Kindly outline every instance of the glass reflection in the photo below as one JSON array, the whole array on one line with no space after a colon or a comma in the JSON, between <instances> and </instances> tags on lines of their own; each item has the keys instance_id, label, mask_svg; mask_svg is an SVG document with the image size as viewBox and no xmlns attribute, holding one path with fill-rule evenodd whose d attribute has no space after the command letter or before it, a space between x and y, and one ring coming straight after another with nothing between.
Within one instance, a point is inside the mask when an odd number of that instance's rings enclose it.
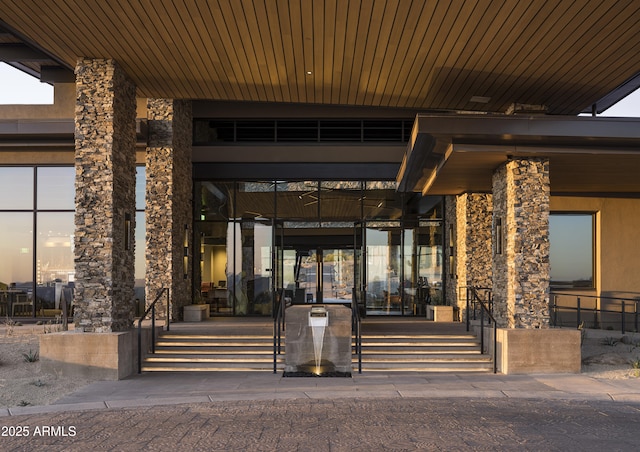
<instances>
[{"instance_id":1,"label":"glass reflection","mask_svg":"<svg viewBox=\"0 0 640 452\"><path fill-rule=\"evenodd\" d=\"M72 167L37 167L37 206L39 210L71 210L75 209L75 169Z\"/></svg>"},{"instance_id":2,"label":"glass reflection","mask_svg":"<svg viewBox=\"0 0 640 452\"><path fill-rule=\"evenodd\" d=\"M0 257L0 289L5 290L12 287L27 291L32 291L33 275L33 216L32 212L26 213L0 212Z\"/></svg>"},{"instance_id":3,"label":"glass reflection","mask_svg":"<svg viewBox=\"0 0 640 452\"><path fill-rule=\"evenodd\" d=\"M37 227L36 258L37 266L36 307L37 315L48 317L60 316L64 310L62 304L66 302L67 312L70 312L73 296L75 273L73 250L74 230L74 212L50 212L37 214Z\"/></svg>"},{"instance_id":4,"label":"glass reflection","mask_svg":"<svg viewBox=\"0 0 640 452\"><path fill-rule=\"evenodd\" d=\"M276 289L283 291L284 297L294 303L317 302L350 303L354 286L361 295L359 299L364 313L365 302L368 314L399 315L425 315L427 304L441 302L441 223L436 214L439 204L435 198L423 202L418 194L405 200L411 204L405 209L403 195L396 192L396 183L392 181L239 181L234 183L198 182L195 191L201 195L196 201L196 212L202 212L197 230L200 237L200 278L195 285L214 313L233 315L268 315L271 311L271 278L276 277ZM275 261L272 265L272 238L274 223L277 227ZM419 220L420 211L434 220ZM410 217L402 218L405 210L412 213ZM202 221L207 219L216 219L222 221ZM364 219L364 227L357 224Z\"/></svg>"},{"instance_id":5,"label":"glass reflection","mask_svg":"<svg viewBox=\"0 0 640 452\"><path fill-rule=\"evenodd\" d=\"M234 209L234 182L215 182L203 181L195 183L195 188L196 198L194 201L196 212L196 218L202 221L208 220L217 221L226 221L235 216Z\"/></svg>"},{"instance_id":6,"label":"glass reflection","mask_svg":"<svg viewBox=\"0 0 640 452\"><path fill-rule=\"evenodd\" d=\"M5 210L28 210L33 209L34 180L33 177L34 169L22 167L0 167L0 209Z\"/></svg>"},{"instance_id":7,"label":"glass reflection","mask_svg":"<svg viewBox=\"0 0 640 452\"><path fill-rule=\"evenodd\" d=\"M136 205L136 210L144 210L146 203L146 170L144 166L136 166L136 183L135 187Z\"/></svg>"},{"instance_id":8,"label":"glass reflection","mask_svg":"<svg viewBox=\"0 0 640 452\"><path fill-rule=\"evenodd\" d=\"M367 309L370 314L402 314L401 274L402 259L401 261L400 229L388 227L383 229L367 227L366 231L367 277Z\"/></svg>"},{"instance_id":9,"label":"glass reflection","mask_svg":"<svg viewBox=\"0 0 640 452\"><path fill-rule=\"evenodd\" d=\"M145 288L146 266L145 251L146 253L146 217L144 212L136 212L135 239L135 277L134 288L137 306L136 307L138 315L141 315L145 312L141 312L145 305Z\"/></svg>"}]
</instances>

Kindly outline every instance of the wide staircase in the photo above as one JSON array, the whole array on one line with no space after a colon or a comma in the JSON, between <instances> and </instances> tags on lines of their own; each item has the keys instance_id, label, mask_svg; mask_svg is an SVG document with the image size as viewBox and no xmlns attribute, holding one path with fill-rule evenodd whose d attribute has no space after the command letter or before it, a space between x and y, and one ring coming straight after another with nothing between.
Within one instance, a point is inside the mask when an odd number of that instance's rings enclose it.
<instances>
[{"instance_id":1,"label":"wide staircase","mask_svg":"<svg viewBox=\"0 0 640 452\"><path fill-rule=\"evenodd\" d=\"M368 320L363 321L362 352L362 372L492 372L491 356L481 353L479 341L475 336L466 332L462 324L437 324L423 320L395 321L387 319ZM250 321L245 325L233 320L229 322L216 321L195 327L188 325L182 328L172 327L172 331L163 333L156 343L156 352L144 360L142 370L147 372L154 371L239 371L243 372L258 371L273 371L273 337L270 322ZM276 370L283 371L286 351L284 336L281 345L281 354L277 355ZM358 356L353 354L353 374L358 372Z\"/></svg>"}]
</instances>

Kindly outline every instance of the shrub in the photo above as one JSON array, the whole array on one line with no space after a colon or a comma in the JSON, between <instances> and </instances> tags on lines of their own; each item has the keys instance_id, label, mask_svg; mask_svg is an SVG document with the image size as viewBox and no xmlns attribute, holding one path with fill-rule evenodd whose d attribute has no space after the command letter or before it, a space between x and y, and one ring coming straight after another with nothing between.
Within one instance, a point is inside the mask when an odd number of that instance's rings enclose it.
<instances>
[{"instance_id":1,"label":"shrub","mask_svg":"<svg viewBox=\"0 0 640 452\"><path fill-rule=\"evenodd\" d=\"M30 349L28 353L24 353L22 354L25 361L26 362L31 362L29 363L37 362L39 359L39 355L37 351L33 351Z\"/></svg>"}]
</instances>

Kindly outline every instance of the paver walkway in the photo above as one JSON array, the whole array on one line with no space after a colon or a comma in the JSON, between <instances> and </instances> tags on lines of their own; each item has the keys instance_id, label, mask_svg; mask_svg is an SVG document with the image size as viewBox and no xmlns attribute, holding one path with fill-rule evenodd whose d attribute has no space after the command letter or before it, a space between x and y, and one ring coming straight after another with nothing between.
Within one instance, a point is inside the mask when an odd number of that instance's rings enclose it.
<instances>
[{"instance_id":1,"label":"paver walkway","mask_svg":"<svg viewBox=\"0 0 640 452\"><path fill-rule=\"evenodd\" d=\"M0 450L33 450L48 446L48 450L157 450L163 447L173 450L302 450L306 451L449 450L638 450L640 442L640 379L616 380L597 380L583 375L546 375L524 376L449 374L379 374L357 375L352 378L289 378L267 373L182 374L178 373L151 373L116 382L95 382L49 406L14 408L0 411L0 424L4 430L28 426L29 436L0 436Z\"/></svg>"}]
</instances>

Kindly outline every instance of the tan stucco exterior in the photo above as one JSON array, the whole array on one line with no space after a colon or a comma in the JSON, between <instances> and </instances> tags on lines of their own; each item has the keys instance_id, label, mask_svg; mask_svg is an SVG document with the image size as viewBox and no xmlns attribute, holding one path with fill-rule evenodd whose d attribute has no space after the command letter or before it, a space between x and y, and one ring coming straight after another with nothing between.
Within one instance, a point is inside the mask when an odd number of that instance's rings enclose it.
<instances>
[{"instance_id":1,"label":"tan stucco exterior","mask_svg":"<svg viewBox=\"0 0 640 452\"><path fill-rule=\"evenodd\" d=\"M74 116L76 97L76 90L75 83L60 83L54 85L54 103L42 105L0 105L0 120L35 120L72 119ZM136 101L137 118L146 118L146 98L138 98Z\"/></svg>"}]
</instances>

